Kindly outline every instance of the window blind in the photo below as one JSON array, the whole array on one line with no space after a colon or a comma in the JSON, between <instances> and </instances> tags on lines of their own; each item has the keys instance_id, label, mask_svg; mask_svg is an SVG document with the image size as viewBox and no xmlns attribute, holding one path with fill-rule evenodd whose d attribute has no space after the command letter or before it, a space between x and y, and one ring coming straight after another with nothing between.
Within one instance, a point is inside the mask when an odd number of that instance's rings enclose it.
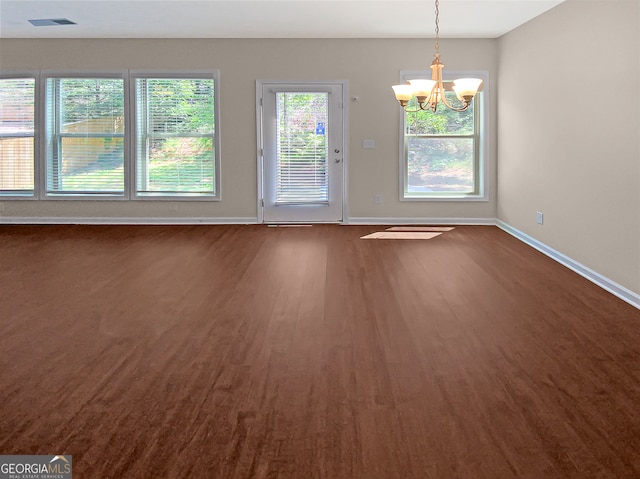
<instances>
[{"instance_id":1,"label":"window blind","mask_svg":"<svg viewBox=\"0 0 640 479\"><path fill-rule=\"evenodd\" d=\"M6 78L0 80L0 191L14 193L32 193L34 188L34 116L35 78Z\"/></svg>"},{"instance_id":2,"label":"window blind","mask_svg":"<svg viewBox=\"0 0 640 479\"><path fill-rule=\"evenodd\" d=\"M215 194L215 159L214 82L213 78L137 78L136 83L136 160L137 192L142 195L173 194Z\"/></svg>"},{"instance_id":3,"label":"window blind","mask_svg":"<svg viewBox=\"0 0 640 479\"><path fill-rule=\"evenodd\" d=\"M49 193L102 194L124 194L124 81L118 78L50 78L47 82L47 189Z\"/></svg>"},{"instance_id":4,"label":"window blind","mask_svg":"<svg viewBox=\"0 0 640 479\"><path fill-rule=\"evenodd\" d=\"M328 93L278 92L276 96L276 141L277 145L276 204L315 204L328 202L328 145L327 141L328 109Z\"/></svg>"}]
</instances>

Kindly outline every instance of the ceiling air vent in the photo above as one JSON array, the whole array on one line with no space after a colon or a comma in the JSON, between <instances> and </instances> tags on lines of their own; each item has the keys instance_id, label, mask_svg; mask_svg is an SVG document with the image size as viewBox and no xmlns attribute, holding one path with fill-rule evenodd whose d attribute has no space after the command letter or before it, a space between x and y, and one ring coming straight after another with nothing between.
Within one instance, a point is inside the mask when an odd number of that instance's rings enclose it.
<instances>
[{"instance_id":1,"label":"ceiling air vent","mask_svg":"<svg viewBox=\"0 0 640 479\"><path fill-rule=\"evenodd\" d=\"M75 25L76 23L70 20L63 18L58 18L54 19L41 19L27 20L34 26L54 26L71 25Z\"/></svg>"}]
</instances>

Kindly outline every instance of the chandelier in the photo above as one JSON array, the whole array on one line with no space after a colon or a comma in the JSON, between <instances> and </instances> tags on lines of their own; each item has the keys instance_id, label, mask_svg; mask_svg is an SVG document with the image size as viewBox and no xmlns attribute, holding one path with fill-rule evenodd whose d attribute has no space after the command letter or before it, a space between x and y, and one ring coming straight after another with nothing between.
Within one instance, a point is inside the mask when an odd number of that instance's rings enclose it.
<instances>
[{"instance_id":1,"label":"chandelier","mask_svg":"<svg viewBox=\"0 0 640 479\"><path fill-rule=\"evenodd\" d=\"M469 107L483 80L472 78L454 79L453 88L459 101L459 105L452 105L446 98L442 71L444 66L440 60L439 45L439 0L435 0L435 55L431 65L432 79L421 79L409 80L409 84L396 85L392 87L397 99L404 110L410 112L415 112L429 109L435 112L440 101L450 109L456 111L464 111ZM408 104L415 95L419 108L412 110L408 109Z\"/></svg>"}]
</instances>

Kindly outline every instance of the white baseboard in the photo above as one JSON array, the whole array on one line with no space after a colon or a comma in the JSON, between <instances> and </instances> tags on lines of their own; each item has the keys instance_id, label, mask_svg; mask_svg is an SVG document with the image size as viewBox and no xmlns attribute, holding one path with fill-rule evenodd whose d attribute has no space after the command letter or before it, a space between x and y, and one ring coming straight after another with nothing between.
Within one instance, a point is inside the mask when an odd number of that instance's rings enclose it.
<instances>
[{"instance_id":1,"label":"white baseboard","mask_svg":"<svg viewBox=\"0 0 640 479\"><path fill-rule=\"evenodd\" d=\"M257 224L257 217L177 217L173 218L167 217L157 217L153 218L147 217L63 217L0 217L0 224L76 224L99 225L196 225L201 224L205 225L228 224Z\"/></svg>"},{"instance_id":2,"label":"white baseboard","mask_svg":"<svg viewBox=\"0 0 640 479\"><path fill-rule=\"evenodd\" d=\"M503 230L558 262L633 306L640 309L640 295L619 284L559 252L521 231L507 224L500 220L497 220L497 226Z\"/></svg>"},{"instance_id":3,"label":"white baseboard","mask_svg":"<svg viewBox=\"0 0 640 479\"><path fill-rule=\"evenodd\" d=\"M344 224L359 225L415 225L419 224L436 225L489 225L496 226L496 218L426 218L422 217L414 218L382 217L351 217L346 220Z\"/></svg>"}]
</instances>

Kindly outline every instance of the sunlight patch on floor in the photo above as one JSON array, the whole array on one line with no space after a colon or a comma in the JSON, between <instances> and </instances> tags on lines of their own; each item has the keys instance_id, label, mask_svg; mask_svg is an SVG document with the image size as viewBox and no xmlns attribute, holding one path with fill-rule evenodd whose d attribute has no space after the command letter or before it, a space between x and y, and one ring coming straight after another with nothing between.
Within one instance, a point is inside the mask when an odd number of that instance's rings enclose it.
<instances>
[{"instance_id":1,"label":"sunlight patch on floor","mask_svg":"<svg viewBox=\"0 0 640 479\"><path fill-rule=\"evenodd\" d=\"M417 239L422 240L431 239L443 233L439 232L405 232L386 231L382 232L375 232L360 238L362 239Z\"/></svg>"}]
</instances>

